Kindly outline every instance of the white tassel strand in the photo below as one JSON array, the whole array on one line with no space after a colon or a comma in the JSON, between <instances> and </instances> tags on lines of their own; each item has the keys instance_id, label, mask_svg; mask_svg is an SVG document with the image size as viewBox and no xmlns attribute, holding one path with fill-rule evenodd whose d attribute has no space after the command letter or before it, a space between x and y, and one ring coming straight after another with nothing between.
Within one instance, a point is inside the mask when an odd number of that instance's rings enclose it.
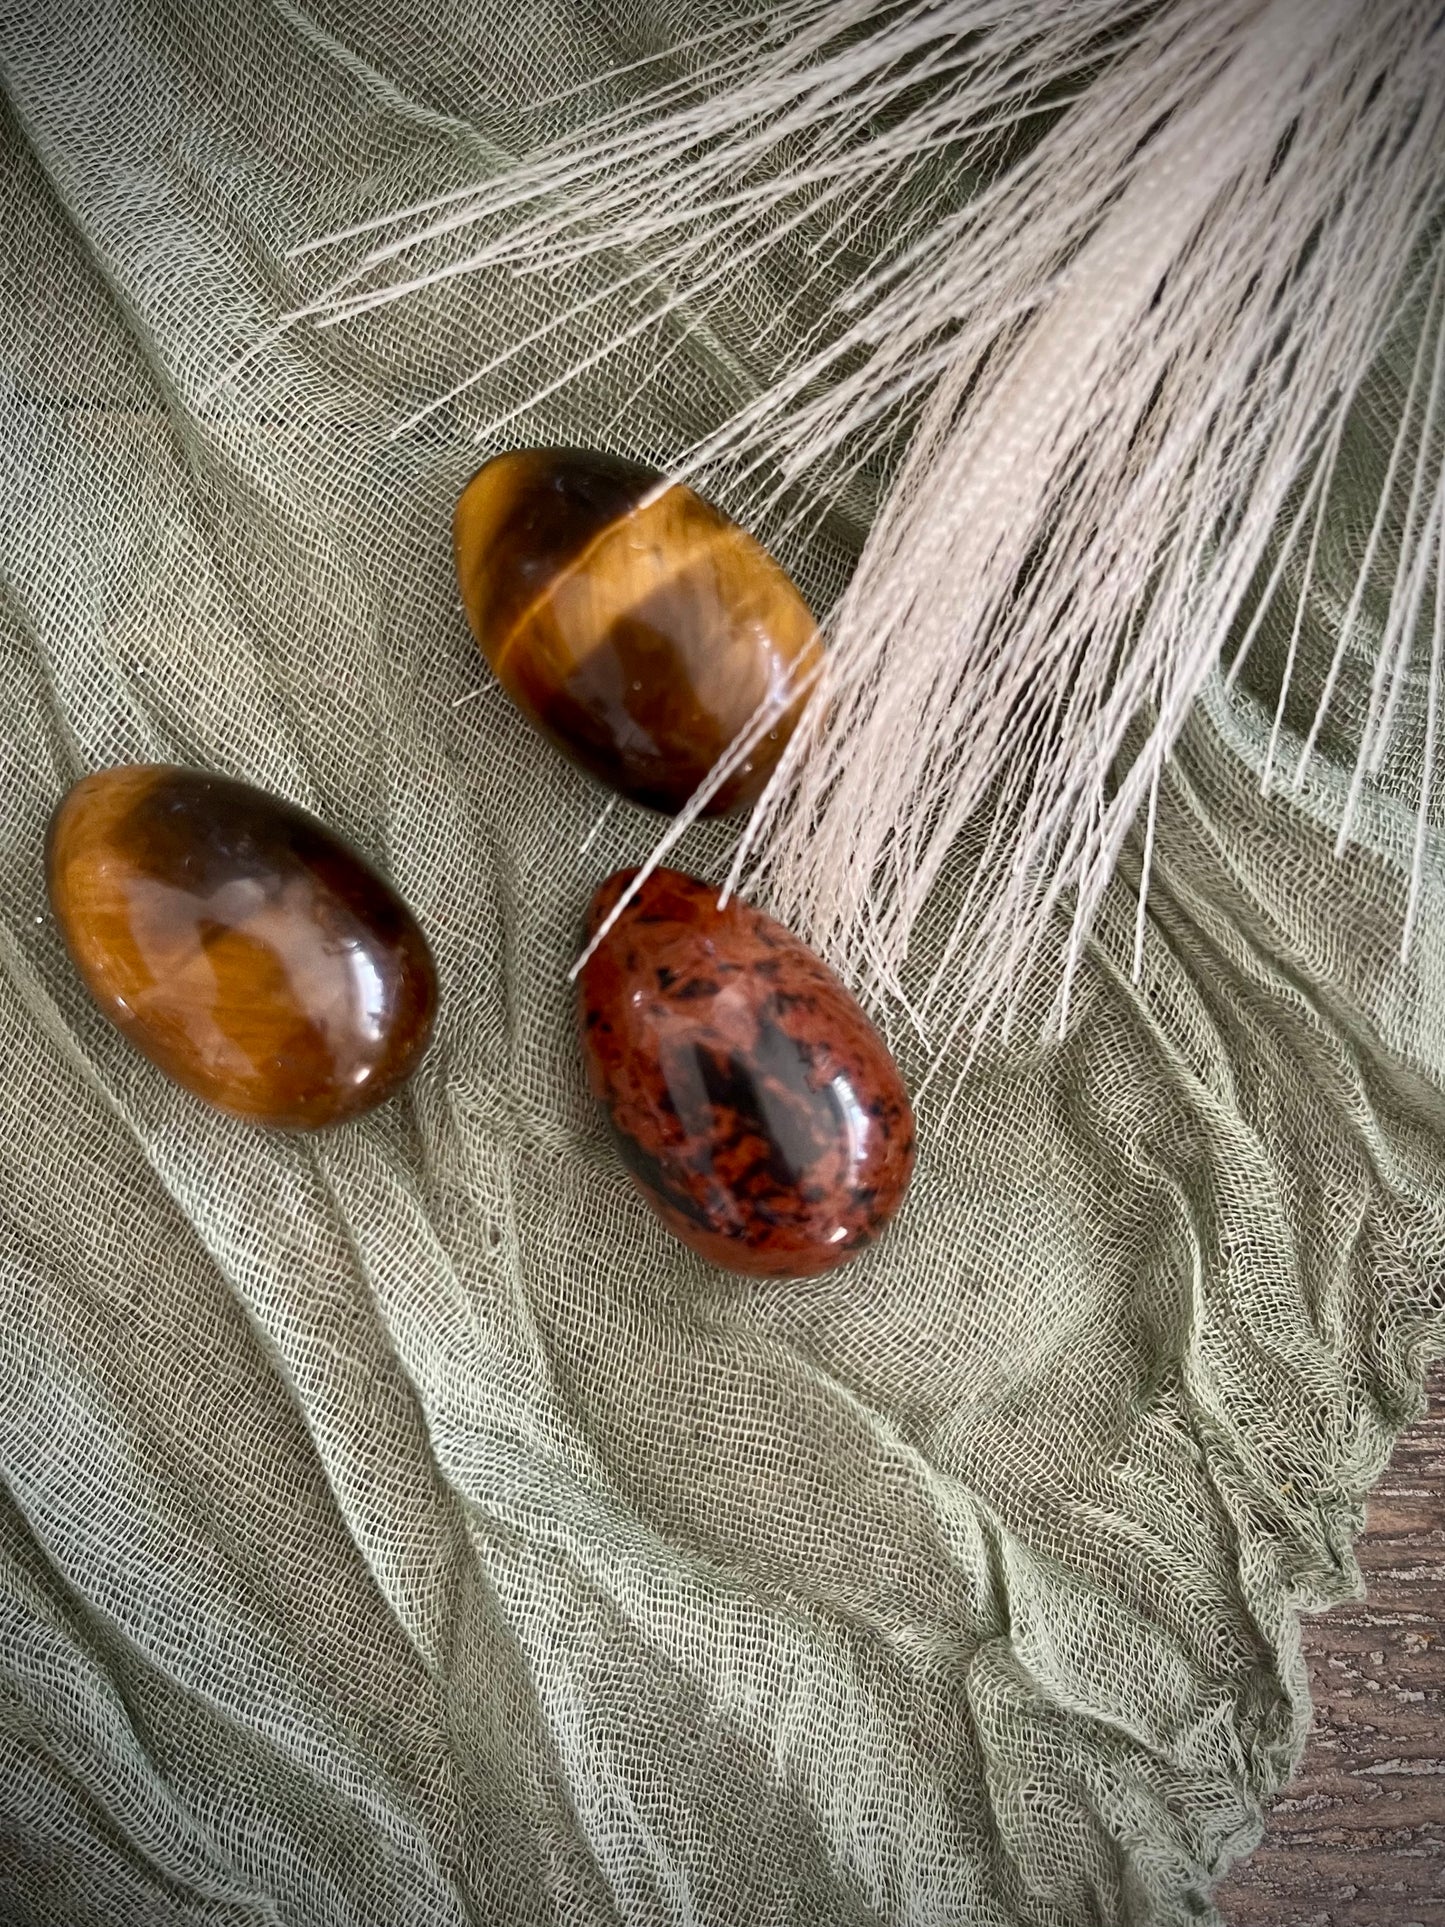
<instances>
[{"instance_id":1,"label":"white tassel strand","mask_svg":"<svg viewBox=\"0 0 1445 1927\"><path fill-rule=\"evenodd\" d=\"M590 366L673 306L700 314L786 234L807 226L828 296L757 397L676 466L830 488L852 464L885 460L903 414L912 438L830 627L830 654L793 753L743 835L733 880L747 872L785 918L872 992L904 998L911 937L947 864L973 865L927 985L910 984L909 1008L937 1041L1010 1019L1029 975L1052 957L1060 1022L1086 935L1141 810L1146 880L1160 773L1194 700L1232 638L1247 652L1265 614L1258 596L1297 596L1296 645L1347 416L1407 303L1425 315L1420 351L1357 585L1340 618L1337 653L1293 779L1302 782L1378 569L1391 570L1389 604L1340 843L1371 772L1380 770L1412 660L1428 683L1428 752L1436 747L1441 651L1445 28L1434 0L1076 0L943 0L936 4L793 3L760 13L751 41L698 42L691 74L512 173L412 212L305 313L324 325L481 266L547 274L605 248L637 262L638 319L599 338ZM987 185L941 212L922 187L940 169L985 171ZM891 216L892 244L836 285L844 243ZM1416 928L1431 790L1425 771L1404 944ZM456 260L407 273L417 246L475 234ZM1000 143L1033 117L1033 137L1000 169Z\"/></svg>"}]
</instances>

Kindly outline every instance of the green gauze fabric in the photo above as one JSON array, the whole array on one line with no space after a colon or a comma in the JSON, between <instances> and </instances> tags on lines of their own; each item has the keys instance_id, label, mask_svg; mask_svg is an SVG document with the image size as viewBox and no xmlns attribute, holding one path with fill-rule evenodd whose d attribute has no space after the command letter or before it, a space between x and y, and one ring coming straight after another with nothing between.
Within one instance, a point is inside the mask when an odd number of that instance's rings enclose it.
<instances>
[{"instance_id":1,"label":"green gauze fabric","mask_svg":"<svg viewBox=\"0 0 1445 1927\"><path fill-rule=\"evenodd\" d=\"M581 1081L566 972L594 882L649 849L656 823L603 798L527 729L482 669L451 578L450 507L481 455L472 433L574 355L587 327L396 440L395 422L595 281L473 278L340 330L293 329L209 401L205 389L332 265L283 266L297 242L499 167L582 108L524 109L727 16L722 0L313 0L0 0L0 673L4 807L0 883L0 1915L8 1927L553 1927L1052 1927L1207 1919L1211 1878L1252 1842L1308 1720L1295 1616L1356 1590L1351 1535L1445 1325L1445 865L1432 842L1414 960L1398 962L1424 705L1415 669L1401 694L1401 751L1366 803L1357 848L1332 856L1346 774L1326 753L1297 798L1261 798L1273 639L1256 646L1256 688L1215 686L1190 727L1161 805L1142 982L1129 983L1134 896L1124 875L1086 960L1065 1038L1036 1042L1051 989L948 1100L947 1073L922 1104L919 1176L896 1232L854 1268L812 1284L746 1283L711 1271L671 1242L628 1188ZM153 758L237 773L312 807L387 867L434 942L445 996L437 1042L410 1092L369 1119L313 1141L238 1127L170 1087L89 1008L46 916L40 856L48 811L84 769ZM746 353L771 293L740 277L734 331L674 329L531 410L505 440L592 442L664 461L767 376ZM1311 675L1332 648L1333 591L1364 538L1349 512L1382 460L1363 410L1304 640ZM706 830L683 848L685 867L716 867L726 840Z\"/></svg>"}]
</instances>

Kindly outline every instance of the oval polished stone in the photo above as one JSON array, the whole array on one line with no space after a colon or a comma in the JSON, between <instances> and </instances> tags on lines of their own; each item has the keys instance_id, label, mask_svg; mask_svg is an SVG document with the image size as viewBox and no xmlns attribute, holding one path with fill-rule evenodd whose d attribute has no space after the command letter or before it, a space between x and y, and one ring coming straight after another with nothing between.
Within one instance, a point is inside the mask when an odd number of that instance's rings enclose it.
<instances>
[{"instance_id":1,"label":"oval polished stone","mask_svg":"<svg viewBox=\"0 0 1445 1927\"><path fill-rule=\"evenodd\" d=\"M756 801L793 730L804 699L790 677L820 649L816 621L784 570L752 537L683 484L660 489L656 471L609 456L582 451L538 450L501 455L480 469L457 502L454 530L457 574L469 622L491 668L525 714L581 768L636 802L670 813L680 810L767 697L788 703L776 723L711 801L708 814L724 814Z\"/></svg>"},{"instance_id":2,"label":"oval polished stone","mask_svg":"<svg viewBox=\"0 0 1445 1927\"><path fill-rule=\"evenodd\" d=\"M717 886L662 869L651 875L579 972L578 1017L591 1087L606 1107L622 1157L643 1195L682 1242L718 1265L749 1274L813 1275L844 1263L874 1238L903 1201L915 1157L915 1133L909 1100L895 1063L860 1007L830 970L783 926L735 898L720 911ZM592 938L636 872L623 870L607 880L593 898L587 932Z\"/></svg>"},{"instance_id":3,"label":"oval polished stone","mask_svg":"<svg viewBox=\"0 0 1445 1927\"><path fill-rule=\"evenodd\" d=\"M109 768L84 777L62 800L51 821L46 850L50 899L69 951L98 1006L140 1050L182 1086L226 1112L275 1127L318 1128L355 1115L384 1100L415 1067L428 1042L437 1002L435 970L425 939L407 907L361 856L305 811L240 782L181 768L148 765Z\"/></svg>"}]
</instances>

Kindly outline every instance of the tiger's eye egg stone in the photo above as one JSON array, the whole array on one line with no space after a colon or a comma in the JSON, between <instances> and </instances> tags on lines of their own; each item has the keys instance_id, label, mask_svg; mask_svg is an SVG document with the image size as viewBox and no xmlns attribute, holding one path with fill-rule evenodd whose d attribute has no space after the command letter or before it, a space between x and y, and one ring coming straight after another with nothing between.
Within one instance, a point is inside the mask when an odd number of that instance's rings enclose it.
<instances>
[{"instance_id":1,"label":"tiger's eye egg stone","mask_svg":"<svg viewBox=\"0 0 1445 1927\"><path fill-rule=\"evenodd\" d=\"M271 1126L317 1129L357 1115L385 1099L414 1069L428 1042L437 1003L436 975L428 946L409 910L363 858L308 813L241 782L181 768L147 765L106 769L87 776L65 795L51 820L46 849L48 892L62 935L84 982L101 1010L153 1062L192 1093L231 1114Z\"/></svg>"},{"instance_id":2,"label":"tiger's eye egg stone","mask_svg":"<svg viewBox=\"0 0 1445 1927\"><path fill-rule=\"evenodd\" d=\"M649 877L579 972L578 1015L590 1084L607 1110L622 1157L642 1194L676 1236L706 1259L737 1272L805 1277L842 1265L873 1240L903 1202L915 1158L915 1130L907 1092L885 1045L855 1000L822 961L781 925L735 898L720 911L717 886L661 869ZM607 880L592 899L587 933L591 939L637 872L623 870Z\"/></svg>"},{"instance_id":3,"label":"tiger's eye egg stone","mask_svg":"<svg viewBox=\"0 0 1445 1927\"><path fill-rule=\"evenodd\" d=\"M665 487L654 470L602 454L558 449L500 455L478 471L457 502L454 528L457 574L471 628L497 678L529 719L581 768L638 804L677 813L768 697L787 702L777 721L709 803L708 814L726 814L758 799L796 723L804 700L788 677L812 661L820 647L816 621L785 571L750 535L684 485Z\"/></svg>"}]
</instances>

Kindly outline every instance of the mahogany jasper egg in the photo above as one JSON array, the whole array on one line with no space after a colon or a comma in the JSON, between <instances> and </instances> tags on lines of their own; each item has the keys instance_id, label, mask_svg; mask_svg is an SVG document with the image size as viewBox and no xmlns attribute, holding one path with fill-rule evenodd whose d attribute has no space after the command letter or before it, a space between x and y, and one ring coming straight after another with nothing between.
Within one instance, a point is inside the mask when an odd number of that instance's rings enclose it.
<instances>
[{"instance_id":1,"label":"mahogany jasper egg","mask_svg":"<svg viewBox=\"0 0 1445 1927\"><path fill-rule=\"evenodd\" d=\"M526 716L582 769L634 801L672 814L681 809L766 700L778 704L778 719L709 802L708 814L724 814L757 800L796 724L806 693L799 681L820 648L816 621L784 569L749 534L683 484L667 486L655 470L599 453L549 449L504 454L485 464L462 493L453 520L457 574L470 626L493 672Z\"/></svg>"},{"instance_id":2,"label":"mahogany jasper egg","mask_svg":"<svg viewBox=\"0 0 1445 1927\"><path fill-rule=\"evenodd\" d=\"M418 1063L430 1035L438 997L434 966L423 935L401 899L359 854L301 809L240 782L181 768L146 765L105 769L85 777L66 794L53 816L47 841L47 883L61 933L84 982L100 1008L142 1052L185 1088L223 1110L263 1124L297 1128L323 1127L367 1110L387 1097Z\"/></svg>"},{"instance_id":3,"label":"mahogany jasper egg","mask_svg":"<svg viewBox=\"0 0 1445 1927\"><path fill-rule=\"evenodd\" d=\"M786 928L735 897L720 910L718 886L660 869L646 880L578 973L578 1017L591 1088L607 1109L621 1155L640 1191L675 1235L706 1259L738 1272L804 1277L844 1264L875 1237L904 1201L915 1157L915 1125L902 1079L880 1036L838 978ZM607 879L591 901L589 941L638 872L622 871Z\"/></svg>"}]
</instances>

